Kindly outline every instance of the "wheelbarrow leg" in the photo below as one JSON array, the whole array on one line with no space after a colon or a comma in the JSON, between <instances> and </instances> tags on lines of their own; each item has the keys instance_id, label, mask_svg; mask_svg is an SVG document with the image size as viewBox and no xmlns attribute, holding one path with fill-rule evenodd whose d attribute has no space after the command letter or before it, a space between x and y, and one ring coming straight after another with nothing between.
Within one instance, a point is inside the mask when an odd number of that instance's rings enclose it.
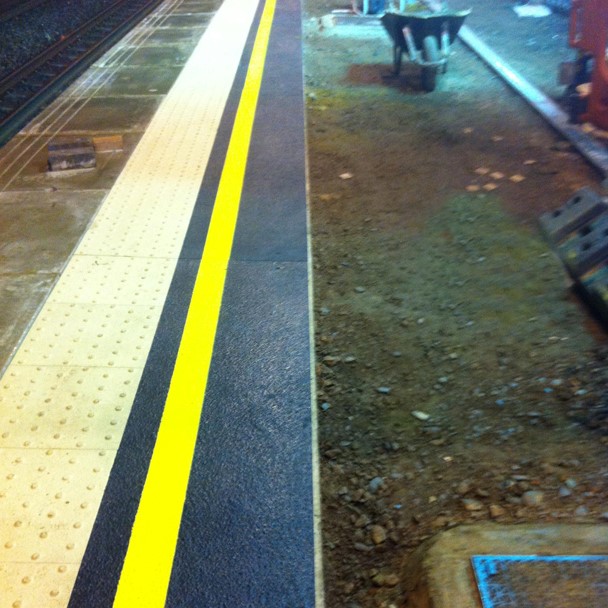
<instances>
[{"instance_id":1,"label":"wheelbarrow leg","mask_svg":"<svg viewBox=\"0 0 608 608\"><path fill-rule=\"evenodd\" d=\"M437 39L431 35L424 38L423 43L423 57L425 62L432 63L438 63L440 58L437 42ZM435 89L438 67L434 66L423 66L421 74L422 86L425 91L431 92Z\"/></svg>"},{"instance_id":2,"label":"wheelbarrow leg","mask_svg":"<svg viewBox=\"0 0 608 608\"><path fill-rule=\"evenodd\" d=\"M394 45L393 50L393 73L396 77L400 74L402 63L402 57L403 51L400 45Z\"/></svg>"},{"instance_id":3,"label":"wheelbarrow leg","mask_svg":"<svg viewBox=\"0 0 608 608\"><path fill-rule=\"evenodd\" d=\"M449 35L447 27L447 23L445 23L442 28L441 41L441 55L445 62L442 68L442 73L445 74L447 70L450 43L449 40Z\"/></svg>"}]
</instances>

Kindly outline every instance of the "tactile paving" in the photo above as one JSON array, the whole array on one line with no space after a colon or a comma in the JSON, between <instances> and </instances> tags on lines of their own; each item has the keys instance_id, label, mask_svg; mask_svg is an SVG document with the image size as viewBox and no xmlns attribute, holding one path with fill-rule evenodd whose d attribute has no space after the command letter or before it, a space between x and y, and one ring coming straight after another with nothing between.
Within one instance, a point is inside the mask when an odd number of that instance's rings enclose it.
<instances>
[{"instance_id":1,"label":"tactile paving","mask_svg":"<svg viewBox=\"0 0 608 608\"><path fill-rule=\"evenodd\" d=\"M2 416L0 423L0 448L43 448L51 446L64 449L117 449L125 422L125 417L133 400L141 370L134 368L126 368L26 366L13 366L5 375L0 384L0 409Z\"/></svg>"},{"instance_id":2,"label":"tactile paving","mask_svg":"<svg viewBox=\"0 0 608 608\"><path fill-rule=\"evenodd\" d=\"M74 303L139 305L158 305L163 303L174 269L174 262L167 259L157 258L120 257L77 255L72 261L59 280L49 299L54 304L64 302Z\"/></svg>"},{"instance_id":3,"label":"tactile paving","mask_svg":"<svg viewBox=\"0 0 608 608\"><path fill-rule=\"evenodd\" d=\"M225 0L149 127L20 346L0 383L0 608L51 608L66 606L147 357L225 105L259 0Z\"/></svg>"},{"instance_id":4,"label":"tactile paving","mask_svg":"<svg viewBox=\"0 0 608 608\"><path fill-rule=\"evenodd\" d=\"M3 588L3 598L0 598L0 607L5 608L24 608L28 607L61 608L67 604L71 587L71 582L77 574L78 566L73 564L42 564L32 563L27 565L27 574L23 574L24 569L21 564L5 563L0 563L0 578L4 581L9 581L8 587Z\"/></svg>"}]
</instances>

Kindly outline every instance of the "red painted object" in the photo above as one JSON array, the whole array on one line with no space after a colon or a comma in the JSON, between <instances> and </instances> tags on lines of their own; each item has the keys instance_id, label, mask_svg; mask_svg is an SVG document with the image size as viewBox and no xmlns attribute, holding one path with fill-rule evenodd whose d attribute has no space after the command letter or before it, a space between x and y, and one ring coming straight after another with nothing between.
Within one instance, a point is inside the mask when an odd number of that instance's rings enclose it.
<instances>
[{"instance_id":1,"label":"red painted object","mask_svg":"<svg viewBox=\"0 0 608 608\"><path fill-rule=\"evenodd\" d=\"M608 63L606 57L606 52L608 40L608 0L572 0L569 33L569 45L583 52L593 55L594 63L591 82L592 86L586 112L582 117L583 121L588 121L603 129L608 129Z\"/></svg>"}]
</instances>

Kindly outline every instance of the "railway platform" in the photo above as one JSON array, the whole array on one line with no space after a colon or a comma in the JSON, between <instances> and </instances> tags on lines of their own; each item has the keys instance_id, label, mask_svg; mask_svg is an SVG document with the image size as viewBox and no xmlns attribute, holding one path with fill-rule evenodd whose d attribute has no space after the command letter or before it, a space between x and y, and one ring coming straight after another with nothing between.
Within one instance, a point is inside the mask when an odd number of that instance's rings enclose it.
<instances>
[{"instance_id":1,"label":"railway platform","mask_svg":"<svg viewBox=\"0 0 608 608\"><path fill-rule=\"evenodd\" d=\"M2 608L203 606L310 607L323 605L311 328L311 287L304 122L300 2L295 0L167 0L0 152L0 209L3 268L0 284L6 306L0 317L3 376L0 380L0 583ZM84 136L122 143L96 155L96 168L51 174L46 169L46 149L51 140Z\"/></svg>"}]
</instances>

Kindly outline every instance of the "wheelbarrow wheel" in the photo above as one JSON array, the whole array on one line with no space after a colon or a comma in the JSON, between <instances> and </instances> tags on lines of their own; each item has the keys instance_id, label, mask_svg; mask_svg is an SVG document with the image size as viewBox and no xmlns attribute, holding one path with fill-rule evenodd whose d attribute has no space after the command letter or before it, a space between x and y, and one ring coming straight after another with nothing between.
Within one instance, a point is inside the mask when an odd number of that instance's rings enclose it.
<instances>
[{"instance_id":1,"label":"wheelbarrow wheel","mask_svg":"<svg viewBox=\"0 0 608 608\"><path fill-rule=\"evenodd\" d=\"M423 57L426 62L439 62L440 58L437 40L434 36L426 36L423 41ZM430 92L434 90L436 86L437 70L436 66L422 67L422 87L425 91Z\"/></svg>"}]
</instances>

